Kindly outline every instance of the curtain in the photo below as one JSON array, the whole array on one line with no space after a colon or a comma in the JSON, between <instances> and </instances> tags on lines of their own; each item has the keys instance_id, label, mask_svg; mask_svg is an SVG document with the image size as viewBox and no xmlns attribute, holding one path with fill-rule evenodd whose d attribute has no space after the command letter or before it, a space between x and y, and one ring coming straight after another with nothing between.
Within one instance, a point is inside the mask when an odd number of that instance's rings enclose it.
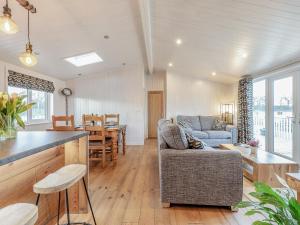
<instances>
[{"instance_id":1,"label":"curtain","mask_svg":"<svg viewBox=\"0 0 300 225\"><path fill-rule=\"evenodd\" d=\"M246 143L250 140L253 139L253 79L249 76L245 77L239 81L238 94L238 142L241 143Z\"/></svg>"},{"instance_id":2,"label":"curtain","mask_svg":"<svg viewBox=\"0 0 300 225\"><path fill-rule=\"evenodd\" d=\"M10 86L28 89L52 93L55 91L54 83L53 82L38 78L27 75L10 70L8 70L9 75L8 78L8 85Z\"/></svg>"}]
</instances>

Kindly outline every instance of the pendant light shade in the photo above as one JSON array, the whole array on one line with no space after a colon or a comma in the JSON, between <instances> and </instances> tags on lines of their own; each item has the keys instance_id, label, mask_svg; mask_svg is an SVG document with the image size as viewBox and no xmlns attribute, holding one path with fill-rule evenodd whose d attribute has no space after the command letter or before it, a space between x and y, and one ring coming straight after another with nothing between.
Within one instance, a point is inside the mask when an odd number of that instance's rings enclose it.
<instances>
[{"instance_id":1,"label":"pendant light shade","mask_svg":"<svg viewBox=\"0 0 300 225\"><path fill-rule=\"evenodd\" d=\"M12 20L11 15L11 10L8 6L8 2L6 0L6 5L2 8L4 9L3 13L3 16L0 16L0 30L5 33L8 34L14 34L18 32L18 27L16 23Z\"/></svg>"},{"instance_id":2,"label":"pendant light shade","mask_svg":"<svg viewBox=\"0 0 300 225\"><path fill-rule=\"evenodd\" d=\"M26 51L20 54L19 59L23 65L24 64L26 66L31 67L37 64L37 59L36 55L32 52L32 45L28 43L26 46Z\"/></svg>"},{"instance_id":3,"label":"pendant light shade","mask_svg":"<svg viewBox=\"0 0 300 225\"><path fill-rule=\"evenodd\" d=\"M19 57L20 62L24 65L28 67L31 67L37 64L37 58L35 54L33 53L32 49L32 45L30 41L30 29L29 10L28 11L28 43L26 45L26 51L20 54Z\"/></svg>"}]
</instances>

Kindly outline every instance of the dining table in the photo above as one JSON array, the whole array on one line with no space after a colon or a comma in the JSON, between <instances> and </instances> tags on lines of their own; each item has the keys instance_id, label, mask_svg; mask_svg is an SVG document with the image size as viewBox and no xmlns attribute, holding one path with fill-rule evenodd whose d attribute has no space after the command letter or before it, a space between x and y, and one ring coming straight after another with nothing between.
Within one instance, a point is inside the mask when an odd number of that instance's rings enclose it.
<instances>
[{"instance_id":1,"label":"dining table","mask_svg":"<svg viewBox=\"0 0 300 225\"><path fill-rule=\"evenodd\" d=\"M118 157L118 145L119 135L121 135L122 145L122 152L124 156L126 153L126 131L127 125L123 125L125 124L121 125L104 125L106 133L106 137L111 138L112 142L112 158L113 164L116 164ZM84 129L83 125L82 125L75 127L75 131L84 131ZM46 130L49 131L54 131L53 127Z\"/></svg>"}]
</instances>

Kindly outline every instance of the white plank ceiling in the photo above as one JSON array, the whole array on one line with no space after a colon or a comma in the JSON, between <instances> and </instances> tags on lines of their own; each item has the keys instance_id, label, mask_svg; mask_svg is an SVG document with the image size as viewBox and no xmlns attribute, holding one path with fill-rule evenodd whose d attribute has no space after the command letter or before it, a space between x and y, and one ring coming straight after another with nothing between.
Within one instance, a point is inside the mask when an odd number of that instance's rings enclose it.
<instances>
[{"instance_id":1,"label":"white plank ceiling","mask_svg":"<svg viewBox=\"0 0 300 225\"><path fill-rule=\"evenodd\" d=\"M81 73L85 75L122 66L123 61L128 65L139 64L149 64L149 55L153 56L153 66L156 71L174 70L184 75L197 76L202 78L231 83L246 74L256 74L300 59L300 0L88 0L30 0L38 9L38 13L32 16L32 41L35 51L39 52L39 62L34 70L63 79L70 79ZM15 35L0 34L0 58L5 61L20 65L16 56L23 50L26 40L26 12L16 1L11 0L10 5L13 12L13 17L20 27L21 31ZM104 59L104 63L77 68L65 62L63 58L91 51L95 51ZM175 38L182 38L182 45L176 47ZM173 62L174 67L168 68L168 62ZM104 40L103 35L109 35L110 39ZM218 74L214 77L210 76L213 71ZM149 1L149 4L143 4L144 8L138 5ZM142 10L149 10L149 15ZM246 58L241 57L246 54Z\"/></svg>"}]
</instances>

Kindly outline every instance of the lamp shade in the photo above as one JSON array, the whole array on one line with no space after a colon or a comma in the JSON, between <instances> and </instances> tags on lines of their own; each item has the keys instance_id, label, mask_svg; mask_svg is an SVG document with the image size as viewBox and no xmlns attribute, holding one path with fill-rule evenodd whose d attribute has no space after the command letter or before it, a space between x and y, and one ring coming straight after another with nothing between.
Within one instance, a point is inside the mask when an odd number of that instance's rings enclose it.
<instances>
[{"instance_id":1,"label":"lamp shade","mask_svg":"<svg viewBox=\"0 0 300 225\"><path fill-rule=\"evenodd\" d=\"M28 51L21 53L19 57L20 62L26 66L31 67L37 64L37 58L35 54L29 51Z\"/></svg>"},{"instance_id":2,"label":"lamp shade","mask_svg":"<svg viewBox=\"0 0 300 225\"><path fill-rule=\"evenodd\" d=\"M12 20L10 16L5 14L6 15L0 16L0 30L5 33L8 34L13 34L17 33L19 29L18 28L17 24Z\"/></svg>"}]
</instances>

